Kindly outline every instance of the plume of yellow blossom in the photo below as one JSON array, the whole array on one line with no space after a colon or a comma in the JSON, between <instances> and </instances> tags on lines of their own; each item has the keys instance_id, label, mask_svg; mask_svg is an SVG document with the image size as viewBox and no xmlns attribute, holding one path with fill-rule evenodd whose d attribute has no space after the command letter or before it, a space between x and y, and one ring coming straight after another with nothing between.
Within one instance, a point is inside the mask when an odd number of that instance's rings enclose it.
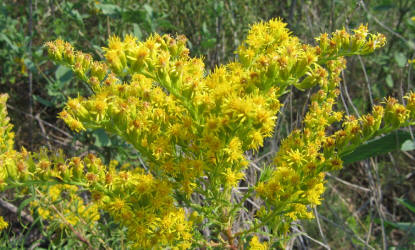
<instances>
[{"instance_id":1,"label":"plume of yellow blossom","mask_svg":"<svg viewBox=\"0 0 415 250\"><path fill-rule=\"evenodd\" d=\"M100 218L100 211L109 214L118 224L127 228L127 236L132 248L164 248L183 249L212 246L236 248L249 243L250 249L268 249L275 239L286 237L292 221L312 218L311 207L321 204L326 172L340 169L342 165L341 157L351 152L364 142L382 133L415 123L415 93L408 93L406 106L391 98L386 98L382 105L374 106L372 113L356 118L335 110L339 93L340 72L346 67L346 56L367 54L385 45L385 37L380 34L369 34L367 26L363 25L349 33L344 29L317 37L315 46L303 43L287 29L286 25L280 18L252 25L246 39L236 51L239 59L206 72L202 58L190 58L185 37L153 34L143 42L128 34L123 38L112 36L104 49L105 61L95 61L92 56L76 50L68 43L61 40L45 43L50 56L55 62L69 67L92 88L93 94L87 97L70 98L59 116L73 131L101 128L122 138L140 152L149 171L137 167L126 170L117 168L115 163L105 166L100 159L91 154L83 158L54 157L46 151L35 153L14 150L12 128L8 121L5 102L8 96L0 95L0 188L24 187L25 183L44 184L43 196L30 205L42 218L54 221L59 220L47 205L58 201L62 204L61 210L69 224L76 226L84 220L96 223ZM263 202L254 219L238 232L232 228L244 201L239 202L232 198L232 189L243 183L249 162L244 153L249 150L257 151L272 134L281 104L280 99L292 86L300 90L315 89L301 127L291 132L282 142L272 164L263 170L255 187L248 187L246 198L255 195ZM263 233L264 226L274 233L269 242L261 243L256 235L247 243L249 236ZM93 200L87 205L79 195L81 190L87 190ZM207 224L213 230L206 240L201 233ZM341 129L333 131L333 123L342 123ZM63 189L67 190L68 196L62 195Z\"/></svg>"},{"instance_id":2,"label":"plume of yellow blossom","mask_svg":"<svg viewBox=\"0 0 415 250\"><path fill-rule=\"evenodd\" d=\"M0 217L0 231L2 231L6 228L8 227L8 221L7 223L1 215Z\"/></svg>"}]
</instances>

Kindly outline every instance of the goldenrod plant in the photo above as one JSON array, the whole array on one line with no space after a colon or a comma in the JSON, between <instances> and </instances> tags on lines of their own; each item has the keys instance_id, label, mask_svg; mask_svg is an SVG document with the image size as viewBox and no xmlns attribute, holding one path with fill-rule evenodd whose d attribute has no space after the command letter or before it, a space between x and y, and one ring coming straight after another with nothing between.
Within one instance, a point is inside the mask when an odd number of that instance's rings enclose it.
<instances>
[{"instance_id":1,"label":"goldenrod plant","mask_svg":"<svg viewBox=\"0 0 415 250\"><path fill-rule=\"evenodd\" d=\"M13 135L7 116L5 94L0 97L0 125L0 187L4 190L13 188L24 193L34 189L38 198L30 202L30 209L44 220L54 222L61 231L76 232L78 224L83 223L93 228L103 215L109 215L119 226L127 229L128 247L135 249L166 248L179 249L200 248L217 249L263 249L283 247L290 235L290 226L295 220L313 218L312 208L321 204L326 172L342 169L341 157L354 151L359 145L381 134L415 123L415 93L408 93L406 105L398 103L394 98L386 98L382 104L374 106L372 113L359 117L347 116L337 108L341 72L346 66L345 56L368 54L385 45L385 37L381 34L369 34L367 26L361 25L351 33L342 30L316 37L316 45L303 44L287 28L279 18L253 25L245 41L236 52L238 59L209 72L205 70L203 58L190 58L185 36L153 35L143 42L130 35L120 38L113 35L104 49L106 61L96 61L89 55L76 50L67 42L60 40L46 43L50 56L56 63L70 67L94 91L90 97L79 96L69 100L59 116L74 132L100 128L123 139L135 147L143 159L142 166L120 167L116 160L105 166L94 154L67 159L61 154L43 151L38 153L13 150ZM267 138L272 138L281 105L280 99L293 87L302 90L312 89L312 96L303 123L282 141L272 163L258 172L256 185L246 187L242 199L234 199L231 192L242 185L250 163L244 152L258 152ZM251 196L261 201L261 207L255 210L254 220L235 223ZM80 236L81 241L92 244ZM8 226L1 222L0 227Z\"/></svg>"}]
</instances>

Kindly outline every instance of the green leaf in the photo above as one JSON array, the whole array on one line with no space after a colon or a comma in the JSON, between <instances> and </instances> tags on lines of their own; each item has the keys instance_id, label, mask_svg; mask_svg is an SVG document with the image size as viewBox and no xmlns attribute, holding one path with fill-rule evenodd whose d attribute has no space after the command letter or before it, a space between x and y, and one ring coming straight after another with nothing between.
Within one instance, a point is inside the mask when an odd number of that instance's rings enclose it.
<instances>
[{"instance_id":1,"label":"green leaf","mask_svg":"<svg viewBox=\"0 0 415 250\"><path fill-rule=\"evenodd\" d=\"M415 232L415 223L413 222L398 222L396 223L391 221L385 220L384 219L384 224L387 226L394 228L399 229L405 232L407 232L411 234L414 234ZM381 224L381 222L379 218L375 218L374 221L375 223L380 224Z\"/></svg>"},{"instance_id":2,"label":"green leaf","mask_svg":"<svg viewBox=\"0 0 415 250\"><path fill-rule=\"evenodd\" d=\"M394 54L394 58L397 63L399 67L403 67L405 66L407 62L407 58L406 57L403 53L397 52Z\"/></svg>"},{"instance_id":3,"label":"green leaf","mask_svg":"<svg viewBox=\"0 0 415 250\"><path fill-rule=\"evenodd\" d=\"M60 65L57 69L55 73L56 80L57 80L62 83L65 83L71 80L73 76L72 70L69 68L65 66Z\"/></svg>"},{"instance_id":4,"label":"green leaf","mask_svg":"<svg viewBox=\"0 0 415 250\"><path fill-rule=\"evenodd\" d=\"M408 41L407 44L410 49L415 49L415 43L411 41Z\"/></svg>"},{"instance_id":5,"label":"green leaf","mask_svg":"<svg viewBox=\"0 0 415 250\"><path fill-rule=\"evenodd\" d=\"M386 83L388 87L393 88L394 84L392 76L389 74L388 74L386 78Z\"/></svg>"},{"instance_id":6,"label":"green leaf","mask_svg":"<svg viewBox=\"0 0 415 250\"><path fill-rule=\"evenodd\" d=\"M120 14L121 12L121 10L119 6L111 4L96 4L96 7L100 10L101 10L104 15L111 16L116 16Z\"/></svg>"},{"instance_id":7,"label":"green leaf","mask_svg":"<svg viewBox=\"0 0 415 250\"><path fill-rule=\"evenodd\" d=\"M150 5L146 4L144 4L143 7L145 11L146 11L149 16L152 16L153 14L153 9Z\"/></svg>"},{"instance_id":8,"label":"green leaf","mask_svg":"<svg viewBox=\"0 0 415 250\"><path fill-rule=\"evenodd\" d=\"M44 105L48 107L54 107L55 105L51 102L39 96L35 95L33 95L33 100Z\"/></svg>"},{"instance_id":9,"label":"green leaf","mask_svg":"<svg viewBox=\"0 0 415 250\"><path fill-rule=\"evenodd\" d=\"M106 130L100 129L96 129L92 134L95 138L95 142L94 144L98 147L106 147L111 146L111 141L105 131Z\"/></svg>"},{"instance_id":10,"label":"green leaf","mask_svg":"<svg viewBox=\"0 0 415 250\"><path fill-rule=\"evenodd\" d=\"M204 48L213 48L216 44L216 39L214 38L209 38L211 39L207 39L203 41L202 40L201 47Z\"/></svg>"},{"instance_id":11,"label":"green leaf","mask_svg":"<svg viewBox=\"0 0 415 250\"><path fill-rule=\"evenodd\" d=\"M202 25L202 33L207 34L209 34L209 30L208 30L206 22L203 22Z\"/></svg>"},{"instance_id":12,"label":"green leaf","mask_svg":"<svg viewBox=\"0 0 415 250\"><path fill-rule=\"evenodd\" d=\"M31 60L30 60L27 58L25 58L24 61L24 63L29 71L34 72L36 72L37 71L35 63Z\"/></svg>"},{"instance_id":13,"label":"green leaf","mask_svg":"<svg viewBox=\"0 0 415 250\"><path fill-rule=\"evenodd\" d=\"M415 233L415 223L411 222L400 222L396 223L384 220L386 221L383 222L388 225L406 232L413 233L411 234Z\"/></svg>"},{"instance_id":14,"label":"green leaf","mask_svg":"<svg viewBox=\"0 0 415 250\"><path fill-rule=\"evenodd\" d=\"M403 205L415 214L415 205L412 204L408 202L403 199L398 198L397 201Z\"/></svg>"},{"instance_id":15,"label":"green leaf","mask_svg":"<svg viewBox=\"0 0 415 250\"><path fill-rule=\"evenodd\" d=\"M394 5L386 3L387 4L381 4L374 7L373 10L378 11L387 11L395 7Z\"/></svg>"},{"instance_id":16,"label":"green leaf","mask_svg":"<svg viewBox=\"0 0 415 250\"><path fill-rule=\"evenodd\" d=\"M34 196L32 196L26 199L21 202L18 208L17 213L19 220L21 220L21 211L31 202L37 198Z\"/></svg>"},{"instance_id":17,"label":"green leaf","mask_svg":"<svg viewBox=\"0 0 415 250\"><path fill-rule=\"evenodd\" d=\"M401 146L401 150L404 151L408 151L415 150L415 142L411 140L406 140Z\"/></svg>"},{"instance_id":18,"label":"green leaf","mask_svg":"<svg viewBox=\"0 0 415 250\"><path fill-rule=\"evenodd\" d=\"M71 14L76 20L77 21L79 22L77 23L83 24L83 18L79 12L77 11L79 10L71 10Z\"/></svg>"},{"instance_id":19,"label":"green leaf","mask_svg":"<svg viewBox=\"0 0 415 250\"><path fill-rule=\"evenodd\" d=\"M18 51L18 47L13 43L10 40L5 34L0 33L0 41L2 41L2 40L6 42L10 47L11 48L13 49L11 50Z\"/></svg>"},{"instance_id":20,"label":"green leaf","mask_svg":"<svg viewBox=\"0 0 415 250\"><path fill-rule=\"evenodd\" d=\"M275 168L269 165L265 165L260 175L259 181L257 182L267 182L272 176L272 174L275 169Z\"/></svg>"},{"instance_id":21,"label":"green leaf","mask_svg":"<svg viewBox=\"0 0 415 250\"><path fill-rule=\"evenodd\" d=\"M405 131L396 131L382 137L371 140L360 146L350 153L341 157L344 163L344 164L348 164L359 161L390 152L394 151L398 151L402 149L402 144L407 140L411 138L410 133Z\"/></svg>"},{"instance_id":22,"label":"green leaf","mask_svg":"<svg viewBox=\"0 0 415 250\"><path fill-rule=\"evenodd\" d=\"M134 23L133 26L133 32L134 36L135 36L139 39L141 40L143 36L142 33L142 32L138 24Z\"/></svg>"}]
</instances>

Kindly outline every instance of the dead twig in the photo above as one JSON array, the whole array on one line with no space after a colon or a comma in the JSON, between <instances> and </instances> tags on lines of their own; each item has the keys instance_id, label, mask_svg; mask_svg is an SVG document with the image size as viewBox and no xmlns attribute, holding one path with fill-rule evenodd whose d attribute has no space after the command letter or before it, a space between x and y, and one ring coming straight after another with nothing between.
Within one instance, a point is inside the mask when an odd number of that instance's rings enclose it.
<instances>
[{"instance_id":1,"label":"dead twig","mask_svg":"<svg viewBox=\"0 0 415 250\"><path fill-rule=\"evenodd\" d=\"M14 205L13 204L6 201L0 198L0 206L6 209L12 213L14 214L18 214L18 208ZM23 211L20 211L20 216L26 220L28 222L33 223L34 220L32 216L29 214Z\"/></svg>"}]
</instances>

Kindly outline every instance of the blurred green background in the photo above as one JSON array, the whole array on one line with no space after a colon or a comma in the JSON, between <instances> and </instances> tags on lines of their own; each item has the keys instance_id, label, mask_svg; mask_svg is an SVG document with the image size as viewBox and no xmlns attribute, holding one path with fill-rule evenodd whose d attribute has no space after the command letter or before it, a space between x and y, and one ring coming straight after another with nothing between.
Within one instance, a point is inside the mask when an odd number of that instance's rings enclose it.
<instances>
[{"instance_id":1,"label":"blurred green background","mask_svg":"<svg viewBox=\"0 0 415 250\"><path fill-rule=\"evenodd\" d=\"M208 70L235 59L234 51L244 38L252 23L280 16L296 36L311 44L320 33L343 28L350 30L362 23L369 25L370 32L386 34L388 41L386 47L370 56L349 58L347 70L342 73L341 102L338 108L355 115L367 113L373 104L382 102L384 96L393 96L402 101L403 93L413 90L414 77L412 65L408 64L408 60L414 59L415 43L415 0L373 0L367 1L345 0L298 0L284 1L262 0L220 0L212 1L166 0L77 0L1 0L0 5L0 92L10 94L9 111L15 129L17 146L35 150L45 146L52 150L63 149L67 155L82 155L91 152L98 154L107 162L114 158L120 162L133 164L139 160L139 154L118 138L107 134L103 130L88 131L78 134L72 133L56 116L69 97L90 94L84 83L76 79L68 68L55 65L48 60L43 43L60 38L73 44L75 48L91 53L95 59L103 59L101 48L109 36L132 34L143 40L153 32L187 35L191 55L204 58ZM412 132L410 128L371 142L346 160L345 168L327 179L327 190L323 204L315 210L318 220L298 222L293 228L292 249L318 249L323 248L319 241L335 249L415 249L415 158ZM277 125L275 135L256 157L266 158L278 149L279 141L293 129L300 126L310 93L295 90L284 99L285 107ZM15 230L19 235L19 226Z\"/></svg>"}]
</instances>

